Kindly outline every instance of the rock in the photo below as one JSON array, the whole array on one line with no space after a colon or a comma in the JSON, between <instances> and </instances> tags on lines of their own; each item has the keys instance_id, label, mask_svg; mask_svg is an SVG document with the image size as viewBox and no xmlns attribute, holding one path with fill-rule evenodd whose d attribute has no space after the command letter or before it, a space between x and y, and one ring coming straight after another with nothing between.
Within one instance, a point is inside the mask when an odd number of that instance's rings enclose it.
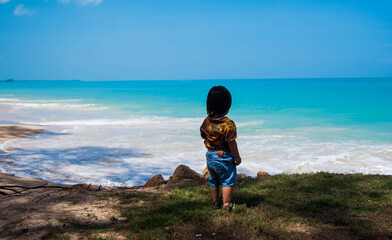
<instances>
[{"instance_id":1,"label":"rock","mask_svg":"<svg viewBox=\"0 0 392 240\"><path fill-rule=\"evenodd\" d=\"M244 173L238 173L237 175L237 179L245 179L246 178L246 174Z\"/></svg>"},{"instance_id":2,"label":"rock","mask_svg":"<svg viewBox=\"0 0 392 240\"><path fill-rule=\"evenodd\" d=\"M170 176L167 182L167 185L172 185L173 183L173 178L174 177Z\"/></svg>"},{"instance_id":3,"label":"rock","mask_svg":"<svg viewBox=\"0 0 392 240\"><path fill-rule=\"evenodd\" d=\"M209 167L205 167L203 170L202 175L207 181L208 179L210 174L208 168Z\"/></svg>"},{"instance_id":4,"label":"rock","mask_svg":"<svg viewBox=\"0 0 392 240\"><path fill-rule=\"evenodd\" d=\"M169 177L169 181L168 184L174 184L179 182L184 179L190 179L198 181L205 181L203 177L199 174L187 166L183 165L179 165L175 170L171 179Z\"/></svg>"},{"instance_id":5,"label":"rock","mask_svg":"<svg viewBox=\"0 0 392 240\"><path fill-rule=\"evenodd\" d=\"M257 174L257 178L265 177L266 176L270 176L267 172L261 171L260 170Z\"/></svg>"},{"instance_id":6,"label":"rock","mask_svg":"<svg viewBox=\"0 0 392 240\"><path fill-rule=\"evenodd\" d=\"M143 187L155 187L160 185L164 183L165 182L161 174L158 174L149 179Z\"/></svg>"},{"instance_id":7,"label":"rock","mask_svg":"<svg viewBox=\"0 0 392 240\"><path fill-rule=\"evenodd\" d=\"M82 190L97 191L101 189L101 187L98 187L94 185L88 184L74 184L76 185L72 185L71 188L75 190Z\"/></svg>"}]
</instances>

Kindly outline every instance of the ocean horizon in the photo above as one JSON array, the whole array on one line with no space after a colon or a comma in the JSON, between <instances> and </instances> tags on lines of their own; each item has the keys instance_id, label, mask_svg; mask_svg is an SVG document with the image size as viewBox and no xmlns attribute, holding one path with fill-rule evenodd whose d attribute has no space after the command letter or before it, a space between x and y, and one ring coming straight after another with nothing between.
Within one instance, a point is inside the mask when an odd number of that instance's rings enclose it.
<instances>
[{"instance_id":1,"label":"ocean horizon","mask_svg":"<svg viewBox=\"0 0 392 240\"><path fill-rule=\"evenodd\" d=\"M243 160L237 171L254 177L258 171L265 171L271 174L288 173L309 173L321 171L339 173L392 174L392 93L392 78L307 78L279 79L266 79L168 80L92 81L68 80L19 80L12 82L0 82L0 106L2 110L0 123L44 126L46 130L41 134L25 138L9 140L0 145L0 167L2 171L24 177L37 177L60 183L72 183L89 182L102 185L140 185L157 173L168 178L178 164L184 164L200 172L205 166L205 148L199 132L200 124L206 116L205 102L208 91L212 86L225 85L232 93L233 103L228 115L237 125L239 150Z\"/></svg>"}]
</instances>

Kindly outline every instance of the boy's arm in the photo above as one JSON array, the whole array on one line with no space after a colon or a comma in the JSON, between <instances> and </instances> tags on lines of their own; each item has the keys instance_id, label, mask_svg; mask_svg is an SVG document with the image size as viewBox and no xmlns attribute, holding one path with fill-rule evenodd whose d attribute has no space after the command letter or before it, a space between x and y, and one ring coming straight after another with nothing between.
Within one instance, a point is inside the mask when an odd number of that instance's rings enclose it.
<instances>
[{"instance_id":1,"label":"boy's arm","mask_svg":"<svg viewBox=\"0 0 392 240\"><path fill-rule=\"evenodd\" d=\"M236 140L231 140L233 141L228 142L229 147L234 156L236 165L237 167L241 162L241 157L240 157L237 145Z\"/></svg>"}]
</instances>

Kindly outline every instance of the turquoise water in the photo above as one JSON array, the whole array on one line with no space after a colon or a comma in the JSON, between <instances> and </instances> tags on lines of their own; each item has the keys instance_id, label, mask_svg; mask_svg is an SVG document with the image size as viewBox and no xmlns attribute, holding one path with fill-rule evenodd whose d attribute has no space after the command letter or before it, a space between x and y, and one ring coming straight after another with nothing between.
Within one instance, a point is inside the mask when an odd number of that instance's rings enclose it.
<instances>
[{"instance_id":1,"label":"turquoise water","mask_svg":"<svg viewBox=\"0 0 392 240\"><path fill-rule=\"evenodd\" d=\"M162 81L20 81L10 83L0 82L0 106L12 110L2 115L1 122L43 125L48 129L46 133L31 139L23 139L7 143L2 149L8 153L6 162L1 163L3 170L21 175L38 176L61 182L95 181L99 182L135 184L141 183L156 172L170 175L177 163L185 163L200 171L203 167L204 149L197 129L205 116L205 99L210 88L215 85L224 85L232 92L233 104L228 116L237 123L240 149L245 160L241 170L251 175L260 170L267 170L271 173L329 171L392 174L391 148L392 142L392 79L366 78L360 79L281 79ZM108 172L101 175L80 169L81 165L92 168L97 155L109 155L114 153L120 161L103 157L100 163ZM88 164L69 160L69 149L80 149L75 155L82 154ZM47 171L56 172L48 165L65 163L63 171L68 173L46 174ZM36 156L29 162L25 160L27 151ZM54 152L47 152L47 148L65 152L63 157ZM137 157L137 164L129 149L142 155ZM72 177L76 168L83 172L78 177ZM35 170L27 170L27 164L34 165ZM119 169L126 169L122 174L113 174ZM19 148L24 150L10 151L6 149ZM46 170L40 164L40 154ZM16 160L24 162L15 167ZM128 153L121 156L121 150ZM45 163L48 158L52 163Z\"/></svg>"}]
</instances>

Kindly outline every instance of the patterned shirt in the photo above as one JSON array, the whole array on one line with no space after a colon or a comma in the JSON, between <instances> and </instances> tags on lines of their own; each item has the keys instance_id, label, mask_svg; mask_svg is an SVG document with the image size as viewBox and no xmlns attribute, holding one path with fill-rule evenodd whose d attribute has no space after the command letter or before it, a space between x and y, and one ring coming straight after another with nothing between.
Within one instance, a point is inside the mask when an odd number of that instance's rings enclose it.
<instances>
[{"instance_id":1,"label":"patterned shirt","mask_svg":"<svg viewBox=\"0 0 392 240\"><path fill-rule=\"evenodd\" d=\"M207 149L215 151L221 150L226 151L230 151L228 144L228 142L235 140L237 137L236 126L234 122L227 117L213 118L207 117L203 122L200 128L201 137L204 139L204 143Z\"/></svg>"}]
</instances>

